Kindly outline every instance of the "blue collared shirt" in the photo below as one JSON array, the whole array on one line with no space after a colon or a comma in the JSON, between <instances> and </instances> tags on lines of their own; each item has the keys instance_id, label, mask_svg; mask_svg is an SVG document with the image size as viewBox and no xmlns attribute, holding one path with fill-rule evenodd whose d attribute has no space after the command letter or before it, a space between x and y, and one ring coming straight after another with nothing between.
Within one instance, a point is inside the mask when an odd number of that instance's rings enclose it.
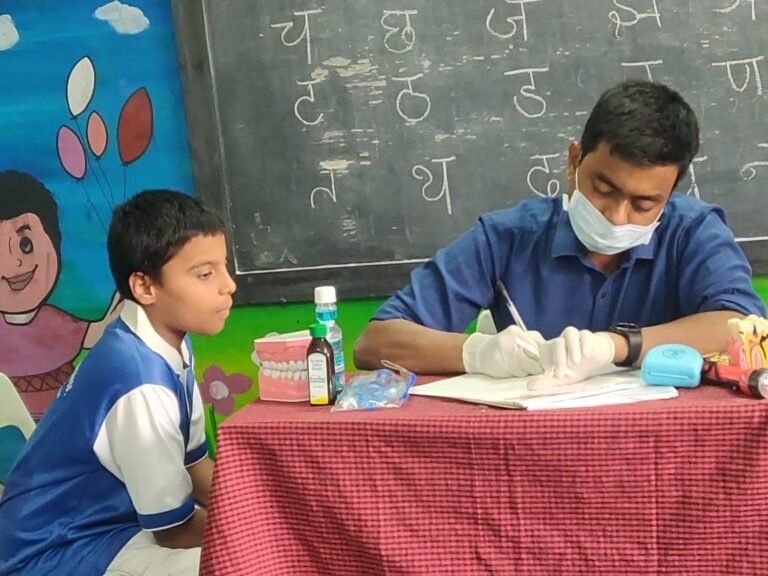
<instances>
[{"instance_id":1,"label":"blue collared shirt","mask_svg":"<svg viewBox=\"0 0 768 576\"><path fill-rule=\"evenodd\" d=\"M513 322L502 301L494 295L496 280L502 280L529 330L537 330L547 339L558 336L567 325L599 332L618 322L630 322L645 326L658 325L701 312L726 310L766 316L765 305L752 288L751 267L731 232L721 208L675 192L668 203L650 243L630 249L621 265L607 278L588 257L586 249L577 238L559 197L526 200L512 208L484 214L473 228L436 253L432 259L412 272L410 284L387 300L373 317L377 320L406 319L428 327L451 332L463 332L481 309L490 309L499 331Z\"/></svg>"}]
</instances>

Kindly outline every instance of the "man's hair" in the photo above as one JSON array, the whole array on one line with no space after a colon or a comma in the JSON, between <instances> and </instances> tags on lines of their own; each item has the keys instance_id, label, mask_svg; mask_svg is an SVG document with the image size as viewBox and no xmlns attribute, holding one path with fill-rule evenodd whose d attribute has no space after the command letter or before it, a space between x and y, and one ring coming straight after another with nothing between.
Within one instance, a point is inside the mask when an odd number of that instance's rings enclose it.
<instances>
[{"instance_id":1,"label":"man's hair","mask_svg":"<svg viewBox=\"0 0 768 576\"><path fill-rule=\"evenodd\" d=\"M216 235L225 231L225 226L219 215L198 199L179 192L167 190L148 190L140 193L115 208L109 230L107 243L110 268L118 291L126 299L134 300L129 283L130 275L141 272L159 284L161 280L161 268L172 258L194 237Z\"/></svg>"},{"instance_id":2,"label":"man's hair","mask_svg":"<svg viewBox=\"0 0 768 576\"><path fill-rule=\"evenodd\" d=\"M37 215L41 222L44 230L50 239L59 261L60 255L61 236L59 224L57 204L51 192L38 180L29 174L12 170L0 172L0 221L12 219L26 213L31 213Z\"/></svg>"},{"instance_id":3,"label":"man's hair","mask_svg":"<svg viewBox=\"0 0 768 576\"><path fill-rule=\"evenodd\" d=\"M678 175L675 186L685 174L699 147L699 128L695 113L679 93L662 84L647 81L627 80L604 92L591 112L581 138L581 152L582 158L594 150L603 142L609 145L611 153L636 166L678 165Z\"/></svg>"}]
</instances>

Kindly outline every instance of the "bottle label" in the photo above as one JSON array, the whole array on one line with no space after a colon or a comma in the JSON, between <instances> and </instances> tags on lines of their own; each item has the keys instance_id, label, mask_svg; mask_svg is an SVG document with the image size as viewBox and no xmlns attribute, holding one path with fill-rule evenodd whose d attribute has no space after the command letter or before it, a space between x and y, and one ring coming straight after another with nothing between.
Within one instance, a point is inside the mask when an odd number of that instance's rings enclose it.
<instances>
[{"instance_id":1,"label":"bottle label","mask_svg":"<svg viewBox=\"0 0 768 576\"><path fill-rule=\"evenodd\" d=\"M309 390L310 404L329 404L329 399L328 368L326 364L326 357L320 353L313 353L308 355L307 359Z\"/></svg>"},{"instance_id":2,"label":"bottle label","mask_svg":"<svg viewBox=\"0 0 768 576\"><path fill-rule=\"evenodd\" d=\"M329 323L334 322L337 318L337 309L321 309L316 311L316 319L320 322L325 323Z\"/></svg>"},{"instance_id":3,"label":"bottle label","mask_svg":"<svg viewBox=\"0 0 768 576\"><path fill-rule=\"evenodd\" d=\"M337 338L329 341L333 350L334 354L335 384L337 393L341 391L344 386L345 376L344 374L345 370L345 363L342 338Z\"/></svg>"}]
</instances>

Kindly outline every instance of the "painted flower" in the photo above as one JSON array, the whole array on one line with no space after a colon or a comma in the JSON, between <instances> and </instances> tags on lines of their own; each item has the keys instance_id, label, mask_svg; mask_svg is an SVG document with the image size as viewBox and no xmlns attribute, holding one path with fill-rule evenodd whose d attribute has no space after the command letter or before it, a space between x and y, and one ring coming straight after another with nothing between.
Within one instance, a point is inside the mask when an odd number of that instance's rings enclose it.
<instances>
[{"instance_id":1,"label":"painted flower","mask_svg":"<svg viewBox=\"0 0 768 576\"><path fill-rule=\"evenodd\" d=\"M201 396L204 403L211 404L216 412L221 415L226 416L232 413L234 408L234 395L243 393L249 390L252 385L252 380L246 375L237 373L226 375L221 368L216 365L210 365L205 370L203 376L203 381L200 386Z\"/></svg>"}]
</instances>

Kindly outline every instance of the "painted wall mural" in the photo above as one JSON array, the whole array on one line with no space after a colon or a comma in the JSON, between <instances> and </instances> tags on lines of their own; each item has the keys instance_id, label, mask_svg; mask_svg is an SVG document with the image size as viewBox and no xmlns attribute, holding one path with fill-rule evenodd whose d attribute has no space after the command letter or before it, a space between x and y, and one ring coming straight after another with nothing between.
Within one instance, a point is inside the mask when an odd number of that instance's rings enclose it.
<instances>
[{"instance_id":1,"label":"painted wall mural","mask_svg":"<svg viewBox=\"0 0 768 576\"><path fill-rule=\"evenodd\" d=\"M169 188L193 193L193 186L176 55L170 1L111 2L39 0L33 3L14 0L0 4L0 65L5 79L0 104L0 257L0 372L10 377L30 412L39 418L73 370L83 350L91 347L120 309L106 256L106 234L113 207L146 188Z\"/></svg>"}]
</instances>

